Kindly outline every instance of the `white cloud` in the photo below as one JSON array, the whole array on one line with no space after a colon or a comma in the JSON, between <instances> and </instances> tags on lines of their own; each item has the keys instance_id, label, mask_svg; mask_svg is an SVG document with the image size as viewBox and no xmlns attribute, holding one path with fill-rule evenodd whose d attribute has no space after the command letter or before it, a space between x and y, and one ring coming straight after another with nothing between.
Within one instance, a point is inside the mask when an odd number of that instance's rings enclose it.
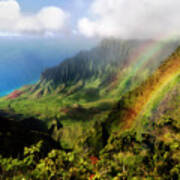
<instances>
[{"instance_id":1,"label":"white cloud","mask_svg":"<svg viewBox=\"0 0 180 180\"><path fill-rule=\"evenodd\" d=\"M9 35L16 34L43 34L41 35L52 33L57 33L62 32L66 30L67 21L69 17L69 15L60 8L52 6L50 7L46 7L42 8L39 12L32 14L28 14L28 15L22 12L19 3L14 0L1 0L0 3L0 35L4 35L11 34Z\"/></svg>"},{"instance_id":2,"label":"white cloud","mask_svg":"<svg viewBox=\"0 0 180 180\"><path fill-rule=\"evenodd\" d=\"M180 0L93 0L92 4L89 11L90 15L79 20L78 24L78 28L79 32L89 37L99 36L100 37L108 37L112 36L124 38L145 38L143 37L150 38L155 37L162 36L162 34L169 35L173 34L180 35L180 25L179 21L180 17L180 10L179 12L180 4Z\"/></svg>"}]
</instances>

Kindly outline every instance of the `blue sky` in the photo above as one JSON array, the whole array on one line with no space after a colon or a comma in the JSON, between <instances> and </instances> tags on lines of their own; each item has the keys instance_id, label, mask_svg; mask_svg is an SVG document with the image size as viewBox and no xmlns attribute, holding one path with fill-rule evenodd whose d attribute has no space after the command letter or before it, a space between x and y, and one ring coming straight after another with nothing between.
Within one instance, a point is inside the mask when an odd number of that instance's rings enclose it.
<instances>
[{"instance_id":1,"label":"blue sky","mask_svg":"<svg viewBox=\"0 0 180 180\"><path fill-rule=\"evenodd\" d=\"M38 0L34 1L24 0L17 0L21 6L22 10L25 11L35 12L42 8L42 7L47 6L57 6L61 7L66 8L68 7L67 2L67 0ZM68 1L71 3L74 1L72 0Z\"/></svg>"},{"instance_id":2,"label":"blue sky","mask_svg":"<svg viewBox=\"0 0 180 180\"><path fill-rule=\"evenodd\" d=\"M87 16L88 14L88 12L87 11L90 5L93 0L37 0L33 1L27 0L17 0L20 5L22 9L22 11L27 12L36 12L40 10L42 8L48 6L55 6L59 7L68 12L71 12L71 20L73 25L75 26L77 22L77 20L84 16Z\"/></svg>"},{"instance_id":3,"label":"blue sky","mask_svg":"<svg viewBox=\"0 0 180 180\"><path fill-rule=\"evenodd\" d=\"M24 0L17 0L21 6L23 11L30 11L34 12L40 9L45 6L58 6L66 10L73 10L73 11L77 8L79 9L80 8L87 5L88 4L93 0L38 0L34 1Z\"/></svg>"}]
</instances>

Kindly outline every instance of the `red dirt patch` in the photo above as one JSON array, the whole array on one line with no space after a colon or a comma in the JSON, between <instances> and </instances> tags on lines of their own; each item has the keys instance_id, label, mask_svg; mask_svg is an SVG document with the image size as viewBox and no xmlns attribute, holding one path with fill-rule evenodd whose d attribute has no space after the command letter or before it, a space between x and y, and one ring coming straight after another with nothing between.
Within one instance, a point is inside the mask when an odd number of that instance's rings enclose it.
<instances>
[{"instance_id":1,"label":"red dirt patch","mask_svg":"<svg viewBox=\"0 0 180 180\"><path fill-rule=\"evenodd\" d=\"M92 180L95 176L95 174L91 174L90 176L90 180Z\"/></svg>"},{"instance_id":2,"label":"red dirt patch","mask_svg":"<svg viewBox=\"0 0 180 180\"><path fill-rule=\"evenodd\" d=\"M91 162L91 164L95 165L95 163L96 165L99 159L95 156L91 156L90 158Z\"/></svg>"},{"instance_id":3,"label":"red dirt patch","mask_svg":"<svg viewBox=\"0 0 180 180\"><path fill-rule=\"evenodd\" d=\"M23 94L23 92L18 90L13 91L12 93L7 96L7 99L15 99L21 95Z\"/></svg>"}]
</instances>

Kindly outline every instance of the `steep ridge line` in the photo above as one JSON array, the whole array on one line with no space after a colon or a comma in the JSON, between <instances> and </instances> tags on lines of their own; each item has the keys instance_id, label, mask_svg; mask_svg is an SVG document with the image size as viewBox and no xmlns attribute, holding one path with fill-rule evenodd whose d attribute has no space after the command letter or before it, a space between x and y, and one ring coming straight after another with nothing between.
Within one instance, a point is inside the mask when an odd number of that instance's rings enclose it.
<instances>
[{"instance_id":1,"label":"steep ridge line","mask_svg":"<svg viewBox=\"0 0 180 180\"><path fill-rule=\"evenodd\" d=\"M178 59L178 63L176 65L176 63L170 67L169 66L169 70L159 74L160 79L159 79L158 83L152 81L153 83L151 85L150 89L148 88L149 86L148 82L147 84L147 88L142 88L145 89L145 92L143 92L143 96L140 96L136 101L134 107L135 113L136 111L137 116L130 116L133 117L129 119L127 125L126 123L125 128L130 128L133 121L133 120L137 118L139 114L153 96L155 92L156 94L157 89L158 89L165 86L167 84L178 74L180 74L180 59Z\"/></svg>"},{"instance_id":2,"label":"steep ridge line","mask_svg":"<svg viewBox=\"0 0 180 180\"><path fill-rule=\"evenodd\" d=\"M109 117L111 124L114 120L115 119L119 121L115 123L123 123L122 126L123 129L127 129L131 128L134 121L138 116L139 114L144 108L153 96L154 94L158 89L163 87L169 82L176 76L180 73L180 48L178 48L176 52L171 55L169 59L164 62L153 75L149 78L137 88L128 93L119 101L118 106L118 107L113 110Z\"/></svg>"},{"instance_id":3,"label":"steep ridge line","mask_svg":"<svg viewBox=\"0 0 180 180\"><path fill-rule=\"evenodd\" d=\"M174 86L174 82L179 78L180 74L179 70L175 75L171 76L167 79L166 78L166 82L159 88L158 89L158 90L153 92L151 98L149 100L142 109L140 113L138 114L137 119L140 120L143 118L146 118L147 119L150 115L152 112L153 107L155 102L157 103L156 101L160 102L158 104L162 101L165 95L170 91L171 91ZM160 98L160 94L162 94L161 96ZM146 114L146 117L145 116Z\"/></svg>"},{"instance_id":4,"label":"steep ridge line","mask_svg":"<svg viewBox=\"0 0 180 180\"><path fill-rule=\"evenodd\" d=\"M161 62L169 56L175 49L178 45L178 43L173 41L171 42L158 42L150 40L134 40L108 39L103 41L98 45L90 50L86 51L82 51L73 57L66 59L61 63L57 66L47 69L42 73L40 81L34 86L29 90L34 96L39 98L46 95L55 93L58 94L66 92L70 87L75 86L81 81L82 81L81 89L86 85L88 80L99 79L101 80L100 88L105 87L108 92L116 89L115 93L121 94L130 90L131 82L133 78L137 78L140 83L146 78L142 79L138 76L134 76L141 72L141 70L148 75L159 66ZM122 81L119 87L119 81ZM122 76L124 78L118 78Z\"/></svg>"}]
</instances>

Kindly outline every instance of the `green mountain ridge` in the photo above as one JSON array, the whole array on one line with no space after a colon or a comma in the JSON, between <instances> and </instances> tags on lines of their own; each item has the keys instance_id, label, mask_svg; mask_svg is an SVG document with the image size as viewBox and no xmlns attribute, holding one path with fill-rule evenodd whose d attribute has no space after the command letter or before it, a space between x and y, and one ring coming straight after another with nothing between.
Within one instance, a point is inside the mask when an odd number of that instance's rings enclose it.
<instances>
[{"instance_id":1,"label":"green mountain ridge","mask_svg":"<svg viewBox=\"0 0 180 180\"><path fill-rule=\"evenodd\" d=\"M169 53L177 46L171 43L158 47L164 47L151 51L150 56L146 54L137 58L137 60L129 58L129 54L134 55L133 51L140 52L134 43L132 49L125 42L119 44L119 40L113 40L109 41L103 41L100 47L94 49L88 52L82 52L70 60L66 60L57 67L46 70L42 75L41 80L35 85L24 87L17 92L1 99L0 100L0 107L8 112L21 113L23 118L32 115L42 120L51 131L51 137L63 148L56 148L51 151L44 157L40 157L37 152L41 152L39 143L24 149L24 157L16 160L2 157L0 157L0 163L2 167L2 178L11 177L35 179L54 179L73 180L98 179L102 180L137 179L150 179L175 180L180 178L180 113L179 109L180 105L180 93L179 89L180 81L180 48L177 48L173 53ZM57 127L58 122L62 124L61 129ZM53 124L51 119L55 119L55 127ZM121 46L123 53L118 51ZM117 59L124 53L121 60ZM13 166L8 167L9 161ZM27 150L32 153L26 155ZM119 53L114 56L114 52ZM140 45L145 46L144 42ZM99 57L103 59L98 61Z\"/></svg>"},{"instance_id":2,"label":"green mountain ridge","mask_svg":"<svg viewBox=\"0 0 180 180\"><path fill-rule=\"evenodd\" d=\"M149 43L156 43L151 40L144 41L136 40L126 40L106 39L101 42L97 47L89 51L82 51L75 56L69 59L64 60L60 65L53 68L48 69L42 73L40 81L32 90L32 92L37 92L38 90L40 95L46 95L52 92L54 93L54 89L56 89L56 92L59 93L67 90L69 86L74 86L79 83L77 86L81 88L85 86L88 80L93 80L100 79L99 89L112 83L113 79L119 78L117 73L124 71L124 69L128 68L132 66L134 60L134 56L140 51L142 46L144 46ZM160 46L164 46L161 49L152 53L152 57L148 58L151 63L148 68L146 68L149 74L158 67L163 60L174 51L178 44L178 42L159 42ZM141 78L138 76L137 81ZM126 76L126 73L121 74Z\"/></svg>"}]
</instances>

